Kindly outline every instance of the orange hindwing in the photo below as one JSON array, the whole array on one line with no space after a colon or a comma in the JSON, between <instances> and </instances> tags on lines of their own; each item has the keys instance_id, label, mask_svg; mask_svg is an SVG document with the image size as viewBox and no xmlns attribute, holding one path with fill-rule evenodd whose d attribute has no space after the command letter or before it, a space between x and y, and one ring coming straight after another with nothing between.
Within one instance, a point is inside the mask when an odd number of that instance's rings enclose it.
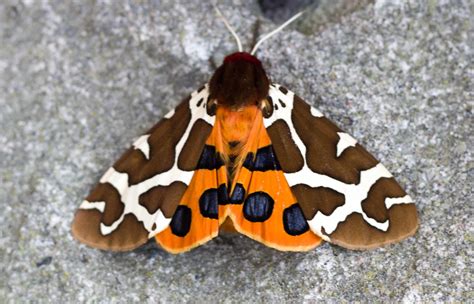
<instances>
[{"instance_id":1,"label":"orange hindwing","mask_svg":"<svg viewBox=\"0 0 474 304\"><path fill-rule=\"evenodd\" d=\"M218 235L221 216L219 208L219 200L223 200L227 182L226 169L217 152L221 145L219 130L218 128L213 128L202 153L191 181L178 206L169 226L163 231L155 236L156 241L165 249L170 252L176 253L185 252L206 242Z\"/></svg>"},{"instance_id":2,"label":"orange hindwing","mask_svg":"<svg viewBox=\"0 0 474 304\"><path fill-rule=\"evenodd\" d=\"M232 219L235 229L241 233L270 247L287 251L300 251L309 250L320 244L321 239L310 231L309 227L299 206L287 183L286 179L273 150L272 145L263 123L262 111L256 111L252 127L246 142L246 148L241 151L244 155L243 161L234 178L233 196L237 197L236 193L246 193L240 197L246 197L242 200L230 200L229 204L220 207L227 209L224 213Z\"/></svg>"},{"instance_id":3,"label":"orange hindwing","mask_svg":"<svg viewBox=\"0 0 474 304\"><path fill-rule=\"evenodd\" d=\"M274 153L269 137L263 125L263 118L260 111L255 107L246 107L243 111L235 112L221 108L217 112L216 122L199 161L197 168L168 228L156 236L157 242L166 250L177 253L189 250L206 242L219 234L219 226L230 217L233 226L237 231L268 246L281 250L294 251L308 250L317 246L322 240L312 233L295 198L290 189Z\"/></svg>"}]
</instances>

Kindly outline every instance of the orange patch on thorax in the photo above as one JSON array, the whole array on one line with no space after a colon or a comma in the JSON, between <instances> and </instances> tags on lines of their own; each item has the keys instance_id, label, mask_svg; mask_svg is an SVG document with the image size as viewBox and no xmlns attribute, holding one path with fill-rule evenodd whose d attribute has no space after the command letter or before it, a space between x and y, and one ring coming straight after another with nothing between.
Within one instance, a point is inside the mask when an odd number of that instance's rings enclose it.
<instances>
[{"instance_id":1,"label":"orange patch on thorax","mask_svg":"<svg viewBox=\"0 0 474 304\"><path fill-rule=\"evenodd\" d=\"M238 110L233 110L227 107L222 106L217 108L216 121L222 143L218 150L219 151L228 171L228 178L232 185L234 177L238 174L247 154L250 152L254 152L249 145L254 137L258 134L262 119L260 110L255 106L246 106ZM232 191L233 187L228 190Z\"/></svg>"},{"instance_id":2,"label":"orange patch on thorax","mask_svg":"<svg viewBox=\"0 0 474 304\"><path fill-rule=\"evenodd\" d=\"M228 144L232 142L238 142L243 143L247 142L250 133L253 125L255 121L258 110L257 106L247 106L235 111L230 109L226 107L218 107L216 116L218 120L221 127L222 137L224 143Z\"/></svg>"}]
</instances>

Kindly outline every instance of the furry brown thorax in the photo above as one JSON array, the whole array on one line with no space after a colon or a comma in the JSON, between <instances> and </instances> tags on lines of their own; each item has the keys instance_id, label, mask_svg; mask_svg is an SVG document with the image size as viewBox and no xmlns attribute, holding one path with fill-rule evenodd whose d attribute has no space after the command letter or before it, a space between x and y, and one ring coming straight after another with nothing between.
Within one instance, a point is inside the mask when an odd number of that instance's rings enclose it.
<instances>
[{"instance_id":1,"label":"furry brown thorax","mask_svg":"<svg viewBox=\"0 0 474 304\"><path fill-rule=\"evenodd\" d=\"M210 100L216 100L218 105L227 106L236 110L248 105L258 105L258 103L267 97L269 88L269 81L260 61L255 57L245 52L238 52L227 56L224 60L223 64L215 71L210 81Z\"/></svg>"}]
</instances>

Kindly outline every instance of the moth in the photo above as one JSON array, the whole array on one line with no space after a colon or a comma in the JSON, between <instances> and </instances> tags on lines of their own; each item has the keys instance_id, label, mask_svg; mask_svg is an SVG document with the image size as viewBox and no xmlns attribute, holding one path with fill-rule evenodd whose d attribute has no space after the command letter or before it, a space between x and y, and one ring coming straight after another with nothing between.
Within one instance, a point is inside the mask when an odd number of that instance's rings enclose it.
<instances>
[{"instance_id":1,"label":"moth","mask_svg":"<svg viewBox=\"0 0 474 304\"><path fill-rule=\"evenodd\" d=\"M254 54L259 44L299 16L298 14L257 43L251 53L243 52L240 41L224 17L224 22L236 39L240 51L227 56L212 76L209 82L194 92L147 132L136 140L128 151L103 175L98 184L81 204L74 217L72 232L76 239L90 246L105 250L125 251L134 249L152 238L169 253L181 253L201 245L218 236L220 231L235 231L275 249L286 251L307 251L321 244L322 240L351 249L368 249L399 241L414 234L418 226L417 212L412 199L399 185L389 171L349 135L294 93L283 86L270 81L261 62Z\"/></svg>"}]
</instances>

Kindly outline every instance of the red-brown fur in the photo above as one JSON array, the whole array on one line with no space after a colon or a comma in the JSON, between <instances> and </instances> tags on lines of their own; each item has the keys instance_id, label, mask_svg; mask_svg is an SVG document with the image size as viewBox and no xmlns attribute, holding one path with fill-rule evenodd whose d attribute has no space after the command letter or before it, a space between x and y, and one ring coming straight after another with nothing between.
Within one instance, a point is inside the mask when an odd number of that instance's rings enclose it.
<instances>
[{"instance_id":1,"label":"red-brown fur","mask_svg":"<svg viewBox=\"0 0 474 304\"><path fill-rule=\"evenodd\" d=\"M247 105L257 105L262 100L267 97L270 83L268 78L259 60L255 57L247 53L240 52L232 54L226 57L223 64L216 70L210 81L210 100L217 100L217 105L227 106L235 110Z\"/></svg>"},{"instance_id":2,"label":"red-brown fur","mask_svg":"<svg viewBox=\"0 0 474 304\"><path fill-rule=\"evenodd\" d=\"M229 180L232 181L248 152L247 142L254 126L261 101L267 97L269 88L269 80L263 68L261 63L256 57L244 52L237 52L226 57L223 64L218 68L212 77L210 83L210 101L217 101L217 119L221 128L224 151L222 156L229 171L228 176Z\"/></svg>"}]
</instances>

